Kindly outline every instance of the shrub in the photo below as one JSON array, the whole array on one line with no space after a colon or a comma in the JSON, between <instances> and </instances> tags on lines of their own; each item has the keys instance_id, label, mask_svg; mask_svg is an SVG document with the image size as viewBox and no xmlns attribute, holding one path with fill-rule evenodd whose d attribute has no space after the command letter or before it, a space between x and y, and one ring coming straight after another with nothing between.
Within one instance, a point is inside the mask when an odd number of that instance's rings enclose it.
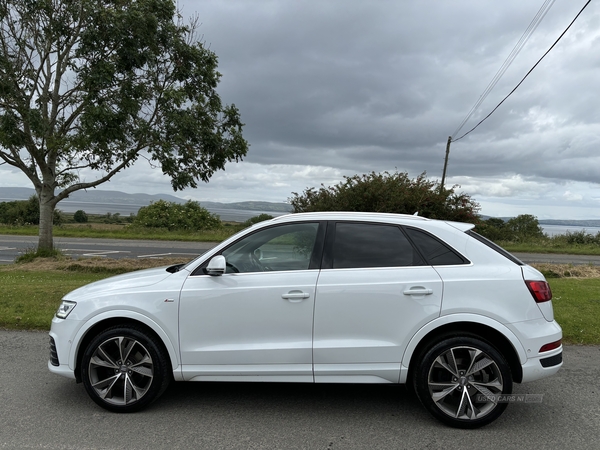
<instances>
[{"instance_id":1,"label":"shrub","mask_svg":"<svg viewBox=\"0 0 600 450\"><path fill-rule=\"evenodd\" d=\"M48 249L30 248L24 252L15 259L15 264L22 264L31 262L38 258L51 258L58 259L64 256L61 250L57 248Z\"/></svg>"},{"instance_id":2,"label":"shrub","mask_svg":"<svg viewBox=\"0 0 600 450\"><path fill-rule=\"evenodd\" d=\"M455 187L448 189L441 189L438 182L427 180L425 172L414 179L410 179L407 173L390 172L373 173L346 177L344 181L332 187L321 186L318 190L314 188L308 188L300 195L296 193L289 199L295 213L319 211L356 211L412 214L416 213L427 218L477 223L479 206L470 196L464 193L455 193Z\"/></svg>"},{"instance_id":3,"label":"shrub","mask_svg":"<svg viewBox=\"0 0 600 450\"><path fill-rule=\"evenodd\" d=\"M477 224L476 231L494 242L502 241L515 242L529 242L548 238L544 235L543 230L535 216L526 214L512 218L506 222L498 218L490 218Z\"/></svg>"},{"instance_id":4,"label":"shrub","mask_svg":"<svg viewBox=\"0 0 600 450\"><path fill-rule=\"evenodd\" d=\"M220 228L221 224L219 217L211 213L204 208L197 202L189 201L184 204L161 200L152 203L148 206L140 208L133 222L134 225L153 228L164 228L170 230L180 230L195 231Z\"/></svg>"},{"instance_id":5,"label":"shrub","mask_svg":"<svg viewBox=\"0 0 600 450\"><path fill-rule=\"evenodd\" d=\"M40 212L39 210L40 206L37 196L33 195L28 200L5 202L0 203L0 223L17 226L28 225L39 225ZM62 216L59 210L55 209L54 212L53 221L55 225L60 225L62 222Z\"/></svg>"},{"instance_id":6,"label":"shrub","mask_svg":"<svg viewBox=\"0 0 600 450\"><path fill-rule=\"evenodd\" d=\"M77 210L74 214L73 219L74 217L75 222L80 223L87 223L88 221L88 217L84 210Z\"/></svg>"},{"instance_id":7,"label":"shrub","mask_svg":"<svg viewBox=\"0 0 600 450\"><path fill-rule=\"evenodd\" d=\"M509 240L523 242L543 238L545 237L543 230L535 216L527 214L523 214L511 219L506 224L510 238Z\"/></svg>"},{"instance_id":8,"label":"shrub","mask_svg":"<svg viewBox=\"0 0 600 450\"><path fill-rule=\"evenodd\" d=\"M273 219L273 216L263 213L261 214L253 217L249 219L243 223L243 227L248 227L260 222L268 220Z\"/></svg>"}]
</instances>

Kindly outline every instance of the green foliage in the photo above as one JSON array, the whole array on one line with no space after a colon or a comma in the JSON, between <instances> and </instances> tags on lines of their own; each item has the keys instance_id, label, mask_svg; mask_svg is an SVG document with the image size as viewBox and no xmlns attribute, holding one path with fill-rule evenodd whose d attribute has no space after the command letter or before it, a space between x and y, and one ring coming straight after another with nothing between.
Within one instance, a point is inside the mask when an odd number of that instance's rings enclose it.
<instances>
[{"instance_id":1,"label":"green foliage","mask_svg":"<svg viewBox=\"0 0 600 450\"><path fill-rule=\"evenodd\" d=\"M355 211L412 214L416 213L427 218L448 220L477 223L478 219L476 214L480 206L465 193L456 193L454 188L441 190L438 182L427 180L425 172L414 179L410 179L407 173L396 172L392 173L387 172L379 173L372 172L368 174L345 177L344 181L332 187L321 186L318 190L314 188L307 188L302 195L295 193L289 200L295 213L319 211Z\"/></svg>"},{"instance_id":2,"label":"green foliage","mask_svg":"<svg viewBox=\"0 0 600 450\"><path fill-rule=\"evenodd\" d=\"M594 235L583 230L575 232L566 231L568 232L563 236L565 240L568 245L576 245L580 246L583 245L600 246L600 231Z\"/></svg>"},{"instance_id":3,"label":"green foliage","mask_svg":"<svg viewBox=\"0 0 600 450\"><path fill-rule=\"evenodd\" d=\"M59 258L63 256L61 250L56 248L48 249L32 248L27 250L15 259L15 263L19 264L28 263L33 261L38 258Z\"/></svg>"},{"instance_id":4,"label":"green foliage","mask_svg":"<svg viewBox=\"0 0 600 450\"><path fill-rule=\"evenodd\" d=\"M273 216L270 215L265 213L262 213L247 220L243 223L243 227L245 228L253 225L260 222L268 220L273 219Z\"/></svg>"},{"instance_id":5,"label":"green foliage","mask_svg":"<svg viewBox=\"0 0 600 450\"><path fill-rule=\"evenodd\" d=\"M123 219L120 214L121 213L114 213L107 212L103 217L102 222L106 224L120 224L124 222L124 220L129 220L127 219Z\"/></svg>"},{"instance_id":6,"label":"green foliage","mask_svg":"<svg viewBox=\"0 0 600 450\"><path fill-rule=\"evenodd\" d=\"M476 231L494 242L529 242L546 239L543 230L535 216L526 214L512 218L506 222L498 218L491 218L480 222L477 226Z\"/></svg>"},{"instance_id":7,"label":"green foliage","mask_svg":"<svg viewBox=\"0 0 600 450\"><path fill-rule=\"evenodd\" d=\"M73 218L75 222L80 223L87 223L88 221L88 217L84 210L77 210L74 214Z\"/></svg>"},{"instance_id":8,"label":"green foliage","mask_svg":"<svg viewBox=\"0 0 600 450\"><path fill-rule=\"evenodd\" d=\"M0 223L16 226L31 225L38 225L40 221L40 211L38 197L34 195L27 200L21 201L0 202ZM55 224L59 226L62 222L62 217L59 210L55 210L53 218Z\"/></svg>"},{"instance_id":9,"label":"green foliage","mask_svg":"<svg viewBox=\"0 0 600 450\"><path fill-rule=\"evenodd\" d=\"M527 214L523 214L511 219L505 224L512 237L512 240L523 241L531 240L544 237L543 230L535 216Z\"/></svg>"},{"instance_id":10,"label":"green foliage","mask_svg":"<svg viewBox=\"0 0 600 450\"><path fill-rule=\"evenodd\" d=\"M223 104L216 90L221 76L217 69L217 56L200 41L196 34L198 21L184 27L177 18L176 3L172 0L0 0L0 162L17 168L30 179L39 195L41 213L40 246L52 248L51 214L58 202L77 190L91 188L107 181L143 156L170 178L174 191L196 186L199 181L208 181L215 171L222 170L227 162L238 161L247 154L248 144L242 135L243 124L236 106ZM87 175L85 180L78 178L81 172L98 175Z\"/></svg>"},{"instance_id":11,"label":"green foliage","mask_svg":"<svg viewBox=\"0 0 600 450\"><path fill-rule=\"evenodd\" d=\"M186 230L190 231L205 230L210 230L219 228L221 224L219 217L209 212L197 202L189 201L184 204L160 200L152 203L148 206L140 208L139 212L134 220L133 225L137 226L153 228L162 228L170 230Z\"/></svg>"}]
</instances>

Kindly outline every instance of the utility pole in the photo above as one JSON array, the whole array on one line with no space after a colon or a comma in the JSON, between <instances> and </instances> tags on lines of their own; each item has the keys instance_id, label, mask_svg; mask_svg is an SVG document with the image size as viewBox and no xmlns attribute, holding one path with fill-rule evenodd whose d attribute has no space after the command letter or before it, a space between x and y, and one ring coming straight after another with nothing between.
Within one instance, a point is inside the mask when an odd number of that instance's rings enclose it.
<instances>
[{"instance_id":1,"label":"utility pole","mask_svg":"<svg viewBox=\"0 0 600 450\"><path fill-rule=\"evenodd\" d=\"M450 149L450 145L452 141L452 136L449 136L447 141L445 158L443 170L442 178L440 186L440 193L443 191L446 175L447 168Z\"/></svg>"}]
</instances>

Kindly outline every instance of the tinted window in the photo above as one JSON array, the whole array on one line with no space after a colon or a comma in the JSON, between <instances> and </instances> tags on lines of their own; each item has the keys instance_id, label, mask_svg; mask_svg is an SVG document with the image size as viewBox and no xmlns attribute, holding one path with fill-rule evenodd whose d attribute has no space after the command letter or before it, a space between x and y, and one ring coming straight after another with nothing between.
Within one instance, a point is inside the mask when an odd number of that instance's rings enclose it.
<instances>
[{"instance_id":1,"label":"tinted window","mask_svg":"<svg viewBox=\"0 0 600 450\"><path fill-rule=\"evenodd\" d=\"M222 252L227 262L227 273L240 273L266 271L307 270L309 267L318 229L318 223L300 223L283 225L265 229L252 234L235 243Z\"/></svg>"},{"instance_id":2,"label":"tinted window","mask_svg":"<svg viewBox=\"0 0 600 450\"><path fill-rule=\"evenodd\" d=\"M423 231L412 228L407 228L405 230L413 242L429 264L434 265L455 265L468 263L469 262L445 244L430 234Z\"/></svg>"},{"instance_id":3,"label":"tinted window","mask_svg":"<svg viewBox=\"0 0 600 450\"><path fill-rule=\"evenodd\" d=\"M420 262L411 245L403 233L397 226L373 224L347 223L337 223L336 226L333 247L333 268L357 268L411 266Z\"/></svg>"}]
</instances>

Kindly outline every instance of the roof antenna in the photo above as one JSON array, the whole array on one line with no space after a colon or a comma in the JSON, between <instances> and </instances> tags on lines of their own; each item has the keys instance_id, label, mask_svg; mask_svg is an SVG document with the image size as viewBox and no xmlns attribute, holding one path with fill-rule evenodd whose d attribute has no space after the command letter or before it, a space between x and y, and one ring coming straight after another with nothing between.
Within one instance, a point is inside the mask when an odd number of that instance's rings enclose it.
<instances>
[{"instance_id":1,"label":"roof antenna","mask_svg":"<svg viewBox=\"0 0 600 450\"><path fill-rule=\"evenodd\" d=\"M418 211L417 211L412 215L414 216L418 216Z\"/></svg>"}]
</instances>

